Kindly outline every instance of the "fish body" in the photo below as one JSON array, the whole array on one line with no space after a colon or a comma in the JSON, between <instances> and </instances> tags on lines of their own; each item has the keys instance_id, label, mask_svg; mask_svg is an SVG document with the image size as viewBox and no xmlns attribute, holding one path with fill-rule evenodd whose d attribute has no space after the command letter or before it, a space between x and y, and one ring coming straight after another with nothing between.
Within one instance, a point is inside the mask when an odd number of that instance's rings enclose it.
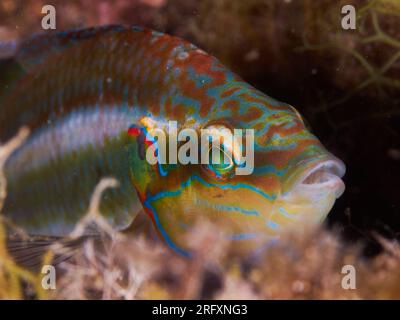
<instances>
[{"instance_id":1,"label":"fish body","mask_svg":"<svg viewBox=\"0 0 400 320\"><path fill-rule=\"evenodd\" d=\"M119 26L108 26L32 37L20 45L7 71L12 81L0 81L0 141L4 142L15 134L20 126L27 125L33 131L27 142L10 157L5 166L9 193L2 213L31 234L66 236L88 209L91 191L103 176L115 176L120 182L120 188L106 191L101 202L101 212L116 229L126 229L143 207L161 237L177 253L188 256L191 249L186 240L188 233L199 218L207 219L226 232L230 239L237 242L238 247L257 249L265 242L278 237L284 231L322 222L345 187L341 178L345 170L344 164L326 150L315 136L307 130L299 113L290 105L276 101L248 84L213 57L184 40L144 28ZM179 128L191 128L197 131L213 126L254 130L254 171L248 175L225 174L227 170L213 165L194 164L152 165L143 156L146 146L142 133L158 128L166 129L170 120L177 121Z\"/></svg>"}]
</instances>

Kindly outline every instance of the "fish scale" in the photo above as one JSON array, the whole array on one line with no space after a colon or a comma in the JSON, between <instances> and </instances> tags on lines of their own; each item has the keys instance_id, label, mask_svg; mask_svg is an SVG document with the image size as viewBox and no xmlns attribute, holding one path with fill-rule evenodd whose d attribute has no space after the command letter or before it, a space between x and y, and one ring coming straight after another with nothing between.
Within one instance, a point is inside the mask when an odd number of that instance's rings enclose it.
<instances>
[{"instance_id":1,"label":"fish scale","mask_svg":"<svg viewBox=\"0 0 400 320\"><path fill-rule=\"evenodd\" d=\"M279 200L295 187L299 179L308 171L324 161L341 162L323 147L317 138L305 128L302 118L292 106L277 101L254 88L224 66L216 59L185 40L140 27L107 26L35 36L21 43L7 70L8 82L0 78L0 141L4 142L15 134L23 124L33 129L28 141L6 162L5 170L9 183L9 193L3 213L32 234L63 236L68 234L85 212L95 185L103 176L114 176L122 183L118 189L105 191L100 210L115 228L122 229L128 227L139 210L144 208L160 235L171 248L187 256L188 250L185 235L199 216L210 219L217 225L229 229L235 241L254 247L259 238L275 238L281 225L297 225L291 217L305 214L303 209L290 213L286 208L310 208L306 215L319 221L330 211L332 200L321 210L311 201L300 204ZM143 140L140 135L148 129L144 124L149 118L155 127L165 128L169 121L177 121L180 128L204 128L212 124L228 124L230 128L255 129L255 172L248 176L235 176L228 179L209 170L219 170L212 166L194 165L174 165L152 166L140 156Z\"/></svg>"}]
</instances>

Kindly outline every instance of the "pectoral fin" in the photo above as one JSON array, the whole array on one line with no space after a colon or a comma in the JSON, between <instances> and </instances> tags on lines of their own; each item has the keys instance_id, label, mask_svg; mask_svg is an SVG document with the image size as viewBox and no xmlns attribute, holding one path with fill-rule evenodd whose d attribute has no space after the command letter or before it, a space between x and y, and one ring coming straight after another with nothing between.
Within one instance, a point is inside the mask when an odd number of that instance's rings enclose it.
<instances>
[{"instance_id":1,"label":"pectoral fin","mask_svg":"<svg viewBox=\"0 0 400 320\"><path fill-rule=\"evenodd\" d=\"M37 236L29 236L29 238L11 237L7 238L7 249L9 253L15 261L16 263L25 268L36 271L40 269L44 262L45 255L54 247L55 243L59 245L52 260L51 259L51 264L55 266L69 259L79 252L84 242L90 239L99 239L95 236L85 236L74 239L70 238Z\"/></svg>"}]
</instances>

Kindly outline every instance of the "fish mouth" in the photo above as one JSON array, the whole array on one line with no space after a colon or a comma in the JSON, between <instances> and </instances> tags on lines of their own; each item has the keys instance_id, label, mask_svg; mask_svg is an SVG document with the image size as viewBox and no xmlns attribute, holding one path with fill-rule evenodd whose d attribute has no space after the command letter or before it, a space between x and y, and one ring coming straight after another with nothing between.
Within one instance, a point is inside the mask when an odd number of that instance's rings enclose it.
<instances>
[{"instance_id":1,"label":"fish mouth","mask_svg":"<svg viewBox=\"0 0 400 320\"><path fill-rule=\"evenodd\" d=\"M345 185L341 178L345 175L346 168L343 162L339 159L330 155L330 156L311 159L309 160L300 162L292 171L293 172L283 185L283 194L300 188L305 191L322 190L329 190L334 193L336 199L342 195L345 189Z\"/></svg>"},{"instance_id":2,"label":"fish mouth","mask_svg":"<svg viewBox=\"0 0 400 320\"><path fill-rule=\"evenodd\" d=\"M343 193L345 189L345 185L341 178L342 178L345 172L345 168L343 162L338 162L334 160L328 160L328 161L321 163L307 173L303 178L298 185L298 187L305 188L311 188L332 189L335 195L336 199L340 197Z\"/></svg>"}]
</instances>

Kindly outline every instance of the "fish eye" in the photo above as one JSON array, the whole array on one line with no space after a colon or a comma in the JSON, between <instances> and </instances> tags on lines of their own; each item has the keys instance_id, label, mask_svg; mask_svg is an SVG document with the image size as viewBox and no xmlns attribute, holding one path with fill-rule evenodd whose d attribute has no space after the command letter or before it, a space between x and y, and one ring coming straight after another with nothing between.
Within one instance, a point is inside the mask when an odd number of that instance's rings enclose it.
<instances>
[{"instance_id":1,"label":"fish eye","mask_svg":"<svg viewBox=\"0 0 400 320\"><path fill-rule=\"evenodd\" d=\"M206 169L214 178L221 179L229 178L232 174L235 164L232 158L225 150L223 146L218 148L214 147L209 149L209 164L206 165Z\"/></svg>"},{"instance_id":2,"label":"fish eye","mask_svg":"<svg viewBox=\"0 0 400 320\"><path fill-rule=\"evenodd\" d=\"M201 166L205 169L206 173L216 179L226 179L232 177L236 164L234 156L235 154L235 146L234 137L230 128L224 124L213 124L205 127L207 133L206 137L211 145L208 149L208 163ZM218 142L215 145L214 142Z\"/></svg>"}]
</instances>

